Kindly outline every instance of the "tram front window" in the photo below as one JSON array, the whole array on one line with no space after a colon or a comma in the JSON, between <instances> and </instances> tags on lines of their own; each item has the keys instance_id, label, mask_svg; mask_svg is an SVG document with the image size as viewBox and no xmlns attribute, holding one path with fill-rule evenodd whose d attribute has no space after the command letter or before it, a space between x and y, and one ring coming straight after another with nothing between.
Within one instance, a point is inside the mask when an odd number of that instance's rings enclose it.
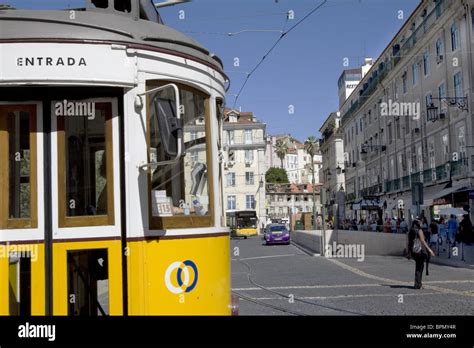
<instances>
[{"instance_id":1,"label":"tram front window","mask_svg":"<svg viewBox=\"0 0 474 348\"><path fill-rule=\"evenodd\" d=\"M184 143L183 156L176 163L158 166L151 171L151 211L153 217L180 216L210 216L208 159L207 126L207 97L196 91L185 87L180 87L180 108ZM167 123L163 123L164 119L172 119L176 117L175 100L171 90L162 90L151 96L150 100L149 135L149 150L150 162L160 162L172 159L176 152L176 141L169 141L169 133L166 129ZM163 209L163 203L171 205L169 209Z\"/></svg>"}]
</instances>

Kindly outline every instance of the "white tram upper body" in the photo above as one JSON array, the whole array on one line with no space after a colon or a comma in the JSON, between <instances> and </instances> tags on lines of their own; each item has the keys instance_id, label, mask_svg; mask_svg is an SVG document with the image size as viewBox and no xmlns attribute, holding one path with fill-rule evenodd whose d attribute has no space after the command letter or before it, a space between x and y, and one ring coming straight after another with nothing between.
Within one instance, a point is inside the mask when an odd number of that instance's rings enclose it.
<instances>
[{"instance_id":1,"label":"white tram upper body","mask_svg":"<svg viewBox=\"0 0 474 348\"><path fill-rule=\"evenodd\" d=\"M219 159L221 135L221 112L228 82L219 59L187 37L163 24L151 0L86 0L83 9L56 11L0 9L0 244L4 253L0 257L0 315L29 314L79 315L230 314L230 277L229 232L224 225L222 205L222 169Z\"/></svg>"}]
</instances>

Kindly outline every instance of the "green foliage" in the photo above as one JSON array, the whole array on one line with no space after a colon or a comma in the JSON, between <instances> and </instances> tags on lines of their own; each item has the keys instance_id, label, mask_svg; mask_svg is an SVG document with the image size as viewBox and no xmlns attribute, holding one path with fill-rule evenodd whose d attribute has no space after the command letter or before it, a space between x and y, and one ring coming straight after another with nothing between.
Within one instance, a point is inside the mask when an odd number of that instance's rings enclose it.
<instances>
[{"instance_id":1,"label":"green foliage","mask_svg":"<svg viewBox=\"0 0 474 348\"><path fill-rule=\"evenodd\" d=\"M266 172L266 176L265 176L267 184L268 183L289 183L288 175L287 174L286 170L282 169L283 168L272 167Z\"/></svg>"}]
</instances>

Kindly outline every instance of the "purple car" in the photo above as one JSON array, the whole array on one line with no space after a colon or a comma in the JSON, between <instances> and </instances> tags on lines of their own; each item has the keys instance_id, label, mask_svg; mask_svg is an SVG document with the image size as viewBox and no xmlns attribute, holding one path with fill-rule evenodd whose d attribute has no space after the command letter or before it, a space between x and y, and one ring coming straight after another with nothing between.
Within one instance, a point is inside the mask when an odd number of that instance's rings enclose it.
<instances>
[{"instance_id":1,"label":"purple car","mask_svg":"<svg viewBox=\"0 0 474 348\"><path fill-rule=\"evenodd\" d=\"M267 225L266 231L264 237L265 240L267 245L272 244L285 244L289 245L290 243L290 235L288 230L284 225L278 224L272 224L268 226Z\"/></svg>"}]
</instances>

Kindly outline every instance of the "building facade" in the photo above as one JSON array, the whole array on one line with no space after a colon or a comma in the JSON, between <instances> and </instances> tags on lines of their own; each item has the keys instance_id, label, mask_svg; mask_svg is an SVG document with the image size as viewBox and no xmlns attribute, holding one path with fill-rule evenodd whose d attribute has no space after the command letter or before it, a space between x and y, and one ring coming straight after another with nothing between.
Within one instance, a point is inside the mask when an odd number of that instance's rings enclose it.
<instances>
[{"instance_id":1,"label":"building facade","mask_svg":"<svg viewBox=\"0 0 474 348\"><path fill-rule=\"evenodd\" d=\"M304 144L290 135L268 135L266 138L266 163L267 169L274 167L280 168L282 166L282 162L275 152L277 140L281 140L285 141L288 149L288 151L283 160L283 169L285 169L288 175L289 182L295 184L305 184L312 183L313 170L311 168L312 163L310 154L308 154L304 147ZM320 171L322 167L322 156L319 151L313 158L315 181L316 184L320 183Z\"/></svg>"},{"instance_id":2,"label":"building facade","mask_svg":"<svg viewBox=\"0 0 474 348\"><path fill-rule=\"evenodd\" d=\"M269 220L282 220L289 221L291 215L313 211L313 188L312 181L314 172L316 190L314 199L320 212L320 194L319 190L320 182L320 175L322 167L322 154L318 151L314 156L313 161L311 161L311 155L307 153L303 143L289 135L269 135L266 139L266 164L267 168L276 167L285 169L288 176L289 184L279 184L267 183L266 192L266 204ZM280 140L285 141L287 148L287 152L282 160L276 155L276 143Z\"/></svg>"},{"instance_id":3,"label":"building facade","mask_svg":"<svg viewBox=\"0 0 474 348\"><path fill-rule=\"evenodd\" d=\"M252 112L240 112L236 110L231 110L225 109L223 129L224 155L224 202L226 211L235 210L255 210L260 221L265 223L267 219L265 203L265 176L266 170L265 153L266 147L265 138L266 124L258 121L255 117Z\"/></svg>"},{"instance_id":4,"label":"building facade","mask_svg":"<svg viewBox=\"0 0 474 348\"><path fill-rule=\"evenodd\" d=\"M328 117L320 129L322 136L320 140L320 148L322 155L323 162L322 169L322 188L325 193L322 203L326 210L328 219L343 219L345 206L344 200L345 192L345 176L344 147L342 134L340 126L341 120L339 113L332 112Z\"/></svg>"},{"instance_id":5,"label":"building facade","mask_svg":"<svg viewBox=\"0 0 474 348\"><path fill-rule=\"evenodd\" d=\"M374 216L392 217L436 216L442 207L453 206L469 209L470 203L469 193L473 185L474 153L472 111L473 58L472 53L474 14L474 1L441 0L431 1L423 0L417 7L351 95L341 107L342 123L341 131L347 155L346 180L347 197L346 204L346 216L356 218Z\"/></svg>"},{"instance_id":6,"label":"building facade","mask_svg":"<svg viewBox=\"0 0 474 348\"><path fill-rule=\"evenodd\" d=\"M266 183L266 191L268 206L268 214L269 220L288 220L289 222L290 215L296 216L297 214L304 213L311 213L313 210L313 188L312 184L278 184ZM317 214L321 214L320 191L320 184L315 185L315 191L314 196L316 204L316 210Z\"/></svg>"}]
</instances>

